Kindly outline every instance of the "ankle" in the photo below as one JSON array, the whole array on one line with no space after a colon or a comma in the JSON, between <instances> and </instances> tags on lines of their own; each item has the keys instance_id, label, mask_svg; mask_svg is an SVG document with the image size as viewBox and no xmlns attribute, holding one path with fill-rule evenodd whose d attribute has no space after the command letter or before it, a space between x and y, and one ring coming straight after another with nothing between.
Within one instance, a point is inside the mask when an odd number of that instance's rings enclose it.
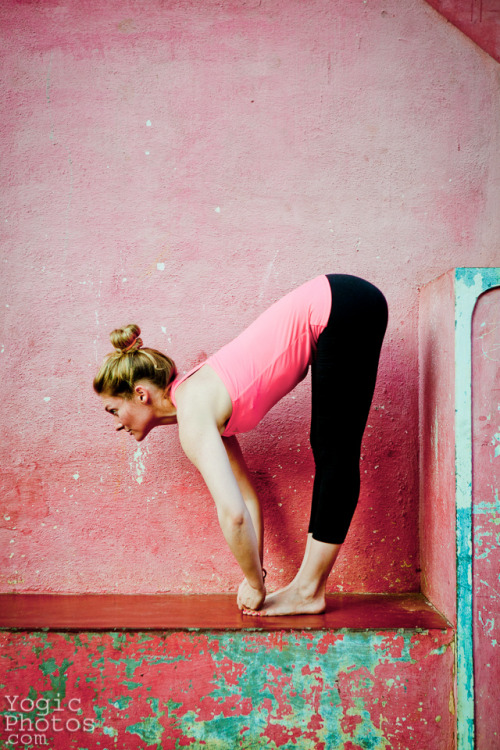
<instances>
[{"instance_id":1,"label":"ankle","mask_svg":"<svg viewBox=\"0 0 500 750\"><path fill-rule=\"evenodd\" d=\"M325 584L321 582L307 581L302 580L298 582L297 588L300 596L307 601L314 601L318 599L325 599Z\"/></svg>"}]
</instances>

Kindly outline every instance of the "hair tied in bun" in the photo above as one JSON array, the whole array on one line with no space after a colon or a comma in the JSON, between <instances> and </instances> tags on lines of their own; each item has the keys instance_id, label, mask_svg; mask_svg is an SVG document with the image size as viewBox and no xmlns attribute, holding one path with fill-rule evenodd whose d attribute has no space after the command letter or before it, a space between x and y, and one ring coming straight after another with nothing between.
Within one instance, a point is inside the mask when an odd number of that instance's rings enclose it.
<instances>
[{"instance_id":1,"label":"hair tied in bun","mask_svg":"<svg viewBox=\"0 0 500 750\"><path fill-rule=\"evenodd\" d=\"M130 344L130 345L123 349L119 350L122 353L126 353L139 350L143 344L142 339L138 337Z\"/></svg>"},{"instance_id":2,"label":"hair tied in bun","mask_svg":"<svg viewBox=\"0 0 500 750\"><path fill-rule=\"evenodd\" d=\"M135 383L141 380L148 380L163 391L175 378L177 373L174 361L161 352L147 347L143 348L143 341L140 337L141 331L139 326L134 323L123 328L113 330L110 334L110 338L114 351L107 355L94 379L94 390L99 394L107 394L129 398L133 396Z\"/></svg>"}]
</instances>

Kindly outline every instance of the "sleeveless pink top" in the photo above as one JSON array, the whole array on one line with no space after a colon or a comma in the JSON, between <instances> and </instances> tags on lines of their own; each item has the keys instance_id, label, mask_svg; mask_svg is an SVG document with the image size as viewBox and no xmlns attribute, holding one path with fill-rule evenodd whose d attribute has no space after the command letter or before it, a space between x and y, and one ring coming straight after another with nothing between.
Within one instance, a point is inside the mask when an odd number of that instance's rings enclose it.
<instances>
[{"instance_id":1,"label":"sleeveless pink top","mask_svg":"<svg viewBox=\"0 0 500 750\"><path fill-rule=\"evenodd\" d=\"M173 382L171 393L172 401L176 407L175 389L187 378L206 363L220 376L228 391L232 402L232 413L223 435L227 436L251 430L275 404L305 377L315 352L318 338L327 324L331 309L331 289L328 279L322 275L300 286L272 305L238 336L205 361Z\"/></svg>"}]
</instances>

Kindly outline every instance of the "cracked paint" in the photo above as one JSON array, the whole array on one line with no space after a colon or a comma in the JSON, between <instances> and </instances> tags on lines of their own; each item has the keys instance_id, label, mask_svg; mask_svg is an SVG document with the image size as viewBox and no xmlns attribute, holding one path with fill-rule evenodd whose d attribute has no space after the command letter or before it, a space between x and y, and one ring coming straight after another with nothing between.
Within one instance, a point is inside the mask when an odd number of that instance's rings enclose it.
<instances>
[{"instance_id":1,"label":"cracked paint","mask_svg":"<svg viewBox=\"0 0 500 750\"><path fill-rule=\"evenodd\" d=\"M70 699L78 702L80 721L93 720L92 732L46 733L54 748L103 748L110 741L131 750L150 746L167 750L181 747L218 749L243 748L326 750L336 747L373 750L439 746L441 750L452 749L454 707L449 695L453 668L453 630L426 631L262 632L246 631L230 632L104 633L0 633L2 670L0 680L19 696L31 696L32 700L59 697L67 718ZM0 712L5 723L6 705ZM3 725L1 739L6 737Z\"/></svg>"},{"instance_id":2,"label":"cracked paint","mask_svg":"<svg viewBox=\"0 0 500 750\"><path fill-rule=\"evenodd\" d=\"M495 288L480 296L475 309L472 324L472 374L473 495L472 502L473 550L472 579L473 583L473 646L476 720L475 725L476 750L485 750L500 744L500 718L497 711L491 711L491 695L495 694L500 678L499 644L500 640L500 507L498 491L500 476L500 458L498 438L500 431L499 393L500 389L500 328L499 324L500 288Z\"/></svg>"},{"instance_id":3,"label":"cracked paint","mask_svg":"<svg viewBox=\"0 0 500 750\"><path fill-rule=\"evenodd\" d=\"M500 282L500 268L454 268L422 289L420 310L421 412L421 495L422 589L429 598L457 627L456 663L456 705L458 750L469 750L475 744L475 680L479 676L476 668L481 659L482 646L473 647L473 622L477 634L486 622L499 619L484 611L479 620L477 583L485 590L499 587L486 576L475 577L474 571L497 555L497 478L491 476L496 458L496 435L500 430L498 422L498 400L481 402L476 358L498 376L498 301L494 305L496 312L490 320L478 314L482 300L492 293L497 295ZM495 392L490 375L485 393L492 397Z\"/></svg>"},{"instance_id":4,"label":"cracked paint","mask_svg":"<svg viewBox=\"0 0 500 750\"><path fill-rule=\"evenodd\" d=\"M467 750L475 743L475 678L473 646L474 610L477 605L477 593L474 589L473 568L473 412L478 404L476 391L482 377L476 378L476 355L473 363L473 340L480 339L483 344L484 332L483 320L479 320L479 333L473 334L473 316L477 320L479 297L486 299L488 292L498 295L496 287L500 286L500 268L456 268L455 275L455 410L456 456L455 460L456 494L457 564L457 662L458 744L459 750ZM477 498L477 481L481 472L474 471L475 480L474 493ZM487 411L481 411L481 415L492 413L489 405ZM476 650L476 656L480 656L482 647ZM475 444L475 457L479 447ZM479 357L483 364L487 359ZM472 385L474 379L474 403ZM494 319L497 326L498 313Z\"/></svg>"}]
</instances>

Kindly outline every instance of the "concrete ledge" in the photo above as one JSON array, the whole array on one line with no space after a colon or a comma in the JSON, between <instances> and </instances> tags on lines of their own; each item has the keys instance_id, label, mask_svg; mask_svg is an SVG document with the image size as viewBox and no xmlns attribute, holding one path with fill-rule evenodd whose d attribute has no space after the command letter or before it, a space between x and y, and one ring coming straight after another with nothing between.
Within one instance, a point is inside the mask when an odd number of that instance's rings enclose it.
<instances>
[{"instance_id":1,"label":"concrete ledge","mask_svg":"<svg viewBox=\"0 0 500 750\"><path fill-rule=\"evenodd\" d=\"M329 597L326 614L312 617L256 618L239 614L233 594L217 596L88 596L3 595L0 600L0 681L5 691L0 703L0 746L48 747L52 750L141 750L150 746L167 750L186 748L193 750L326 750L368 750L455 750L453 683L455 632L421 595L338 595Z\"/></svg>"},{"instance_id":2,"label":"concrete ledge","mask_svg":"<svg viewBox=\"0 0 500 750\"><path fill-rule=\"evenodd\" d=\"M267 631L286 630L362 630L433 629L444 630L452 627L422 594L375 594L371 595L339 594L328 596L325 614L290 617L259 617L245 616L237 609L234 594L207 595L90 595L0 594L0 628L14 630L98 631L135 630L262 630Z\"/></svg>"}]
</instances>

